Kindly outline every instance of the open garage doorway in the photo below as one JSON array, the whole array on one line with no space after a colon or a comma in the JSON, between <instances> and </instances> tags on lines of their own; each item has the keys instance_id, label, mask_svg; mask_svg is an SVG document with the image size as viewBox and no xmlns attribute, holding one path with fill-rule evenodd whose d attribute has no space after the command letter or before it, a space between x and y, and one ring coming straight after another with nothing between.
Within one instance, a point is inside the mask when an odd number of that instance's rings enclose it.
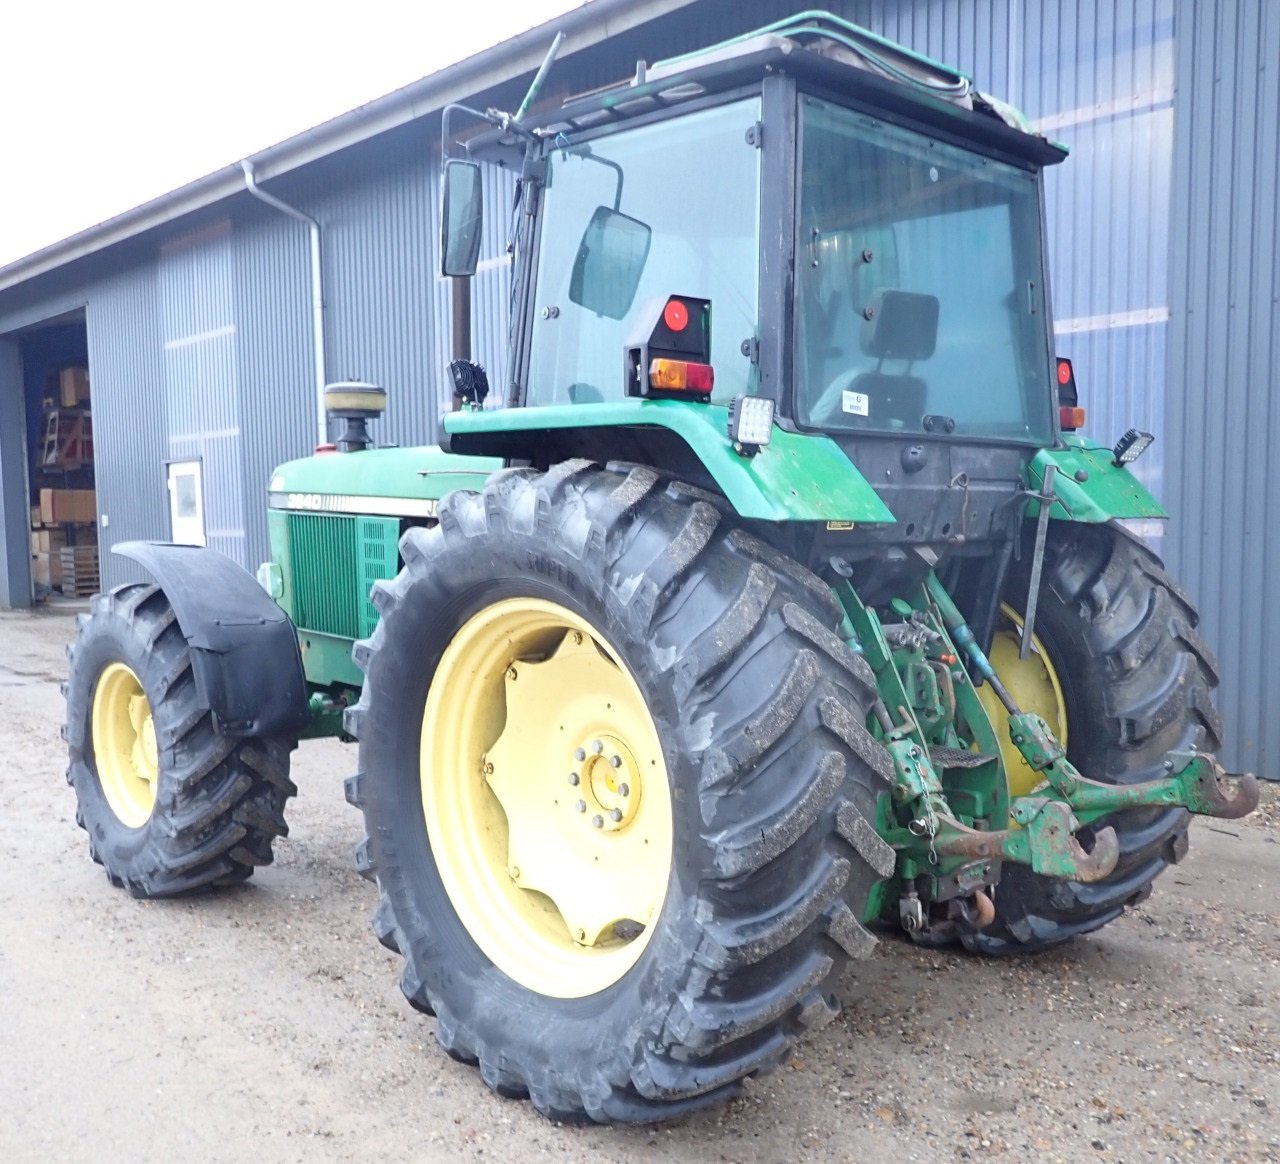
<instances>
[{"instance_id":1,"label":"open garage doorway","mask_svg":"<svg viewBox=\"0 0 1280 1164\"><path fill-rule=\"evenodd\" d=\"M38 603L85 597L99 589L96 492L95 488L92 386L84 311L80 310L38 324L5 337L16 349L21 381L21 454L25 464L25 527L22 532L29 556L30 600ZM12 543L18 532L6 521L6 540ZM21 605L21 595L10 595L11 605ZM6 454L14 456L14 441L10 437ZM5 511L12 516L16 507L10 504Z\"/></svg>"}]
</instances>

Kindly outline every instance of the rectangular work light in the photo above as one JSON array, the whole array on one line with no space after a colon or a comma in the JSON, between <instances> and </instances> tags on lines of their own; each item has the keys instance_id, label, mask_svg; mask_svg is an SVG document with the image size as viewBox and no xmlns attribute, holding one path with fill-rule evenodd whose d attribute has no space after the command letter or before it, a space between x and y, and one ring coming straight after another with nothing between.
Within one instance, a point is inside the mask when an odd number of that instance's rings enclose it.
<instances>
[{"instance_id":1,"label":"rectangular work light","mask_svg":"<svg viewBox=\"0 0 1280 1164\"><path fill-rule=\"evenodd\" d=\"M1154 441L1153 434L1130 428L1118 441L1113 451L1113 463L1117 466L1129 465L1136 461Z\"/></svg>"},{"instance_id":2,"label":"rectangular work light","mask_svg":"<svg viewBox=\"0 0 1280 1164\"><path fill-rule=\"evenodd\" d=\"M774 400L767 398L749 395L737 395L730 404L728 419L728 434L738 450L746 455L752 455L771 440L774 414Z\"/></svg>"}]
</instances>

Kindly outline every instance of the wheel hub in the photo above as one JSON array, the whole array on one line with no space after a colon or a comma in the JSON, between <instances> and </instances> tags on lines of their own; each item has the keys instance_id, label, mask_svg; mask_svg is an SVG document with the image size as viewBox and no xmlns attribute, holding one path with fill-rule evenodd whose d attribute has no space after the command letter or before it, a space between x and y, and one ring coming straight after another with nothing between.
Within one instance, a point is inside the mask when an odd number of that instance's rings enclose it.
<instances>
[{"instance_id":1,"label":"wheel hub","mask_svg":"<svg viewBox=\"0 0 1280 1164\"><path fill-rule=\"evenodd\" d=\"M615 736L606 733L599 737L593 737L574 750L568 784L580 793L573 806L576 814L593 828L609 832L616 832L628 827L637 816L641 797L643 776L630 748Z\"/></svg>"},{"instance_id":2,"label":"wheel hub","mask_svg":"<svg viewBox=\"0 0 1280 1164\"><path fill-rule=\"evenodd\" d=\"M665 868L658 876L648 850L656 839L655 820L646 821L642 810L643 766L656 768L661 757L650 755L642 766L627 736L643 726L630 702L621 671L601 654L593 638L570 632L547 660L509 665L505 679L507 723L485 758L487 782L504 809L508 825L509 869L522 889L542 893L556 905L575 943L592 946L615 939L620 924L624 931L648 925L656 917L666 885ZM577 742L571 750L563 745L566 738Z\"/></svg>"},{"instance_id":3,"label":"wheel hub","mask_svg":"<svg viewBox=\"0 0 1280 1164\"><path fill-rule=\"evenodd\" d=\"M91 722L94 758L100 787L111 810L126 827L137 828L146 823L155 806L159 774L159 753L152 711L137 675L125 664L117 662L106 667L97 681L92 705Z\"/></svg>"},{"instance_id":4,"label":"wheel hub","mask_svg":"<svg viewBox=\"0 0 1280 1164\"><path fill-rule=\"evenodd\" d=\"M1020 707L1040 715L1063 746L1067 745L1068 729L1064 694L1056 670L1040 637L1033 634L1032 651L1025 660L1019 654L1022 619L1008 604L1001 604L1001 617L988 654L995 670ZM976 691L992 722L1001 745L1011 796L1027 795L1043 782L1043 775L1029 766L1009 737L1007 712L987 683Z\"/></svg>"}]
</instances>

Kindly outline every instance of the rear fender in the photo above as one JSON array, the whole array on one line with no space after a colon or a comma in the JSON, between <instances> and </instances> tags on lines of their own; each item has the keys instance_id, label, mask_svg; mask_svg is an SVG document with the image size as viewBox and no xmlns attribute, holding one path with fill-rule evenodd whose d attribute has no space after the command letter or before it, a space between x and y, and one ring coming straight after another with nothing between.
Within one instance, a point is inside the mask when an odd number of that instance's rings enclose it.
<instances>
[{"instance_id":1,"label":"rear fender","mask_svg":"<svg viewBox=\"0 0 1280 1164\"><path fill-rule=\"evenodd\" d=\"M630 398L621 401L452 412L444 417L445 444L450 452L535 459L575 432L593 437L587 444L569 445L572 454L605 461L619 458L625 441L646 430L669 432L681 440L741 517L775 522L822 521L861 524L893 524L895 516L837 444L825 435L793 433L775 425L770 443L750 457L735 450L727 431L728 409L722 405Z\"/></svg>"},{"instance_id":2,"label":"rear fender","mask_svg":"<svg viewBox=\"0 0 1280 1164\"><path fill-rule=\"evenodd\" d=\"M1053 479L1054 502L1049 511L1050 519L1090 523L1102 523L1117 519L1167 518L1167 514L1155 499L1127 467L1114 464L1111 450L1092 446L1073 439L1063 449L1042 449L1027 467L1028 486L1034 492L1042 491L1047 466L1053 465L1057 471ZM1033 498L1027 502L1026 517L1033 518L1039 515L1040 501Z\"/></svg>"},{"instance_id":3,"label":"rear fender","mask_svg":"<svg viewBox=\"0 0 1280 1164\"><path fill-rule=\"evenodd\" d=\"M112 551L140 564L164 591L191 650L194 676L201 703L214 714L216 726L223 735L234 738L296 736L310 723L307 696L298 644L292 623L249 573L223 554L204 547L133 541L114 546Z\"/></svg>"}]
</instances>

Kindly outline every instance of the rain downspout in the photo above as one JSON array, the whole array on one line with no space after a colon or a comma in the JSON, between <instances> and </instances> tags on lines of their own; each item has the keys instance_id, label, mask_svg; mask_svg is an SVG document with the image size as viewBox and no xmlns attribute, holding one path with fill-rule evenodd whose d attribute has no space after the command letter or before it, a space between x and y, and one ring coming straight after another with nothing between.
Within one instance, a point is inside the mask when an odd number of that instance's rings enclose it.
<instances>
[{"instance_id":1,"label":"rain downspout","mask_svg":"<svg viewBox=\"0 0 1280 1164\"><path fill-rule=\"evenodd\" d=\"M240 164L245 176L246 188L252 196L281 212L307 225L309 229L316 407L318 444L325 444L329 442L328 423L324 400L324 391L327 381L325 356L324 307L321 260L321 236L319 222L260 188L256 182L252 162L243 159Z\"/></svg>"}]
</instances>

